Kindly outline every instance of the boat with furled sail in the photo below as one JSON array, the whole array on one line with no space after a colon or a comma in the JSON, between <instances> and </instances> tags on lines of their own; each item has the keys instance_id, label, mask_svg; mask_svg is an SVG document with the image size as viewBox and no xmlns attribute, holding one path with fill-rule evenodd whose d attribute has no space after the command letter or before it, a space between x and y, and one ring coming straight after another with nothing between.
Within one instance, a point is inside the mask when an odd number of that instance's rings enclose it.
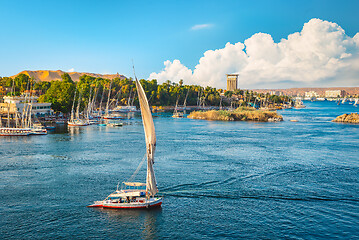
<instances>
[{"instance_id":1,"label":"boat with furled sail","mask_svg":"<svg viewBox=\"0 0 359 240\"><path fill-rule=\"evenodd\" d=\"M96 207L120 209L135 209L160 207L164 198L155 195L158 193L158 190L153 166L154 162L154 156L156 145L156 138L154 125L152 115L149 106L147 98L143 89L136 77L136 86L138 94L141 112L145 135L146 145L146 156L140 164L138 169L135 170L134 176L141 166L144 160L147 159L147 172L146 183L136 182L123 182L120 189L117 187L116 191L112 193L102 201L96 201L88 207Z\"/></svg>"},{"instance_id":2,"label":"boat with furled sail","mask_svg":"<svg viewBox=\"0 0 359 240\"><path fill-rule=\"evenodd\" d=\"M69 120L67 124L72 127L75 126L85 126L89 125L88 121L84 121L86 120L80 118L79 113L80 104L81 100L81 93L79 90L79 94L77 107L76 112L76 116L74 116L74 108L76 96L76 90L75 92L74 99L72 107L71 115L71 119Z\"/></svg>"},{"instance_id":3,"label":"boat with furled sail","mask_svg":"<svg viewBox=\"0 0 359 240\"><path fill-rule=\"evenodd\" d=\"M175 118L182 118L184 117L184 113L183 112L179 112L178 109L178 100L177 98L176 104L172 117Z\"/></svg>"}]
</instances>

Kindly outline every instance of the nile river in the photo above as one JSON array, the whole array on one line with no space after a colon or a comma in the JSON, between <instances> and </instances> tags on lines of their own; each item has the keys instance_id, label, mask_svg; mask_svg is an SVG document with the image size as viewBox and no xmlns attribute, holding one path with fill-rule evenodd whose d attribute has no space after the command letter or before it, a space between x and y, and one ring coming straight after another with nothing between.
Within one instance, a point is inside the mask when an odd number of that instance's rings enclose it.
<instances>
[{"instance_id":1,"label":"nile river","mask_svg":"<svg viewBox=\"0 0 359 240\"><path fill-rule=\"evenodd\" d=\"M163 208L155 210L108 210L85 208L95 200L101 200L115 190L118 182L126 181L133 173L145 154L144 132L140 116L125 121L130 124L119 128L92 126L58 130L45 136L17 137L1 137L0 143L0 238L5 239L201 239L322 239L338 238L353 239L359 238L359 126L331 122L338 114L358 112L359 108L347 104L338 106L333 102L304 102L307 108L298 110L294 109L279 111L286 121L275 123L236 122L217 122L187 119L172 119L168 113L159 114L154 118L157 136L157 151L154 165L159 189L164 196ZM145 182L145 167L135 180ZM290 122L294 118L299 122Z\"/></svg>"}]
</instances>

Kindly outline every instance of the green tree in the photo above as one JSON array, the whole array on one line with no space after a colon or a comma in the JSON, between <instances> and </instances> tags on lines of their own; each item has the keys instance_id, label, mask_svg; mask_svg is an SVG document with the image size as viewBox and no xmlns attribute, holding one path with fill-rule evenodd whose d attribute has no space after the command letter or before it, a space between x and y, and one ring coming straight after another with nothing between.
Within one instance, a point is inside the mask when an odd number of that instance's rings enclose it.
<instances>
[{"instance_id":1,"label":"green tree","mask_svg":"<svg viewBox=\"0 0 359 240\"><path fill-rule=\"evenodd\" d=\"M39 101L40 102L48 102L52 103L52 110L57 111L65 113L69 113L71 110L72 105L74 96L75 88L75 84L71 81L52 81L50 87L44 95L40 96Z\"/></svg>"},{"instance_id":2,"label":"green tree","mask_svg":"<svg viewBox=\"0 0 359 240\"><path fill-rule=\"evenodd\" d=\"M65 73L61 75L62 80L63 82L67 82L74 83L72 79L68 73Z\"/></svg>"}]
</instances>

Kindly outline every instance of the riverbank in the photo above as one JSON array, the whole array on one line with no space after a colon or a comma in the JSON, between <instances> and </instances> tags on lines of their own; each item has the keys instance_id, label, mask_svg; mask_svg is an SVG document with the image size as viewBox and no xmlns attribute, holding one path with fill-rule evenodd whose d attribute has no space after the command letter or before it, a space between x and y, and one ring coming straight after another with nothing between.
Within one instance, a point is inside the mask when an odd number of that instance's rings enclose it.
<instances>
[{"instance_id":1,"label":"riverbank","mask_svg":"<svg viewBox=\"0 0 359 240\"><path fill-rule=\"evenodd\" d=\"M337 117L333 120L331 121L335 122L350 123L354 123L359 124L359 114L357 113L352 113L350 114L344 114Z\"/></svg>"},{"instance_id":2,"label":"riverbank","mask_svg":"<svg viewBox=\"0 0 359 240\"><path fill-rule=\"evenodd\" d=\"M283 117L275 112L276 111L257 110L253 108L243 107L233 110L221 110L199 111L194 111L189 114L187 118L196 119L208 120L221 121L257 121L261 122L276 121L283 121Z\"/></svg>"}]
</instances>

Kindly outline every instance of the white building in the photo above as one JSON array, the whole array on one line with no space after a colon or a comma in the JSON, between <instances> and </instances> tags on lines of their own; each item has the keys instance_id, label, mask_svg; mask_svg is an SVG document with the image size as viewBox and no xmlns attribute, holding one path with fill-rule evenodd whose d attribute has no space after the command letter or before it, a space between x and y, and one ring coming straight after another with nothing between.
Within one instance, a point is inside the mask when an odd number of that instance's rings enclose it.
<instances>
[{"instance_id":1,"label":"white building","mask_svg":"<svg viewBox=\"0 0 359 240\"><path fill-rule=\"evenodd\" d=\"M327 98L331 98L344 97L346 94L347 93L343 90L326 90L325 93L325 97Z\"/></svg>"},{"instance_id":2,"label":"white building","mask_svg":"<svg viewBox=\"0 0 359 240\"><path fill-rule=\"evenodd\" d=\"M308 100L315 99L319 97L319 94L317 92L313 91L308 91L310 92L305 92L305 97L304 99Z\"/></svg>"},{"instance_id":3,"label":"white building","mask_svg":"<svg viewBox=\"0 0 359 240\"><path fill-rule=\"evenodd\" d=\"M270 91L270 95L275 95L280 96L284 95L282 91Z\"/></svg>"},{"instance_id":4,"label":"white building","mask_svg":"<svg viewBox=\"0 0 359 240\"><path fill-rule=\"evenodd\" d=\"M37 101L38 97L34 96L4 96L3 99L4 99L4 103L0 103L0 113L5 114L3 113L7 113L9 106L10 108L10 114L14 113L15 110L21 114L22 114L23 110L25 109L24 106L30 104L32 105L32 114L39 116L46 115L51 115L53 114L53 110L51 108L51 103L38 103Z\"/></svg>"}]
</instances>

